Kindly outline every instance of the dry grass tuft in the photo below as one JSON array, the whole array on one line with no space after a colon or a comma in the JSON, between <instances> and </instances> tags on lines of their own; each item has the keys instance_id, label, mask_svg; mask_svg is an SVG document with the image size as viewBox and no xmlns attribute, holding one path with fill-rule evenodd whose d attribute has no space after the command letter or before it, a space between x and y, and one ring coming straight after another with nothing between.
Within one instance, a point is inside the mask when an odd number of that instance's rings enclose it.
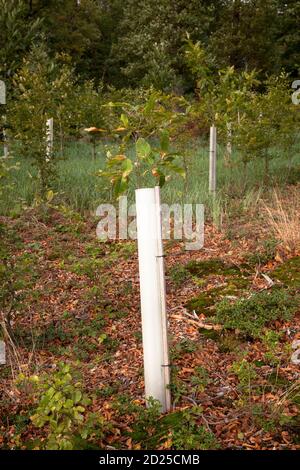
<instances>
[{"instance_id":1,"label":"dry grass tuft","mask_svg":"<svg viewBox=\"0 0 300 470\"><path fill-rule=\"evenodd\" d=\"M272 200L270 204L263 203L268 223L277 239L284 245L284 247L290 251L297 251L300 247L300 185L288 191L288 193L281 193L278 191L274 191Z\"/></svg>"}]
</instances>

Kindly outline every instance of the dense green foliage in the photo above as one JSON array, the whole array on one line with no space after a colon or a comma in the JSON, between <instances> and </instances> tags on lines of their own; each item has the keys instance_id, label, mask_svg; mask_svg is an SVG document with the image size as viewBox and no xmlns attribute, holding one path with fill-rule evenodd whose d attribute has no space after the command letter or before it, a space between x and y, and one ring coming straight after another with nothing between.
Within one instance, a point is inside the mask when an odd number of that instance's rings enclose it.
<instances>
[{"instance_id":1,"label":"dense green foliage","mask_svg":"<svg viewBox=\"0 0 300 470\"><path fill-rule=\"evenodd\" d=\"M48 429L47 439L43 444L44 448L48 450L70 450L79 445L79 439L85 440L89 438L91 434L99 433L98 436L102 434L103 419L95 413L87 412L86 407L90 405L91 401L88 397L82 390L82 384L74 374L69 365L60 362L58 369L55 373L50 375L45 374L40 377L36 375L29 378L30 382L34 384L35 392L39 401L34 413L31 417L33 423L36 427ZM25 380L25 375L18 378L21 383Z\"/></svg>"},{"instance_id":2,"label":"dense green foliage","mask_svg":"<svg viewBox=\"0 0 300 470\"><path fill-rule=\"evenodd\" d=\"M2 72L10 77L18 67L33 41L39 37L45 40L52 56L63 52L70 55L81 79L93 79L120 87L128 86L153 85L159 88L190 90L193 82L184 61L183 46L187 33L193 41L201 41L213 57L216 67L234 66L239 69L249 70L256 69L261 71L262 75L277 73L284 67L295 76L300 68L298 14L299 2L295 0L252 0L245 2L241 0L193 0L188 3L182 0L156 2L152 0L109 0L82 0L79 6L75 0L59 1L29 0L12 0L0 2L0 63Z\"/></svg>"}]
</instances>

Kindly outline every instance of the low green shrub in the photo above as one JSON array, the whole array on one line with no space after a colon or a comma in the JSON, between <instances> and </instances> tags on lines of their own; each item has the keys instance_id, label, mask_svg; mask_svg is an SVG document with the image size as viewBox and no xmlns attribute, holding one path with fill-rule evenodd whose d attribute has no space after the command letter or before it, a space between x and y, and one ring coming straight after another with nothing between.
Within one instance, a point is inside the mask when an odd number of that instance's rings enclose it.
<instances>
[{"instance_id":1,"label":"low green shrub","mask_svg":"<svg viewBox=\"0 0 300 470\"><path fill-rule=\"evenodd\" d=\"M216 322L222 324L225 329L237 329L243 334L255 338L259 337L265 327L275 320L290 320L297 309L299 304L299 299L291 295L288 291L281 289L273 289L275 290L259 292L253 295L248 299L241 299L233 303L227 300L222 301L217 305L215 318Z\"/></svg>"},{"instance_id":2,"label":"low green shrub","mask_svg":"<svg viewBox=\"0 0 300 470\"><path fill-rule=\"evenodd\" d=\"M69 365L60 362L57 372L46 374L42 377L34 376L30 379L35 383L38 396L38 405L34 413L31 417L32 424L40 428L44 428L47 433L47 438L42 444L43 448L51 450L70 450L78 447L79 438L83 441L87 440L93 436L102 437L103 426L104 422L102 417L97 414L87 411L87 406L91 405L91 401L82 390L82 385L72 373Z\"/></svg>"},{"instance_id":3,"label":"low green shrub","mask_svg":"<svg viewBox=\"0 0 300 470\"><path fill-rule=\"evenodd\" d=\"M114 405L121 415L131 415L133 420L130 431L128 434L132 441L144 449L152 449L161 446L177 450L201 450L216 449L220 446L213 433L200 424L203 409L199 406L194 406L188 409L172 412L165 415L161 414L161 407L158 401L150 397L147 408L141 405L131 401L130 397L119 395L118 400Z\"/></svg>"}]
</instances>

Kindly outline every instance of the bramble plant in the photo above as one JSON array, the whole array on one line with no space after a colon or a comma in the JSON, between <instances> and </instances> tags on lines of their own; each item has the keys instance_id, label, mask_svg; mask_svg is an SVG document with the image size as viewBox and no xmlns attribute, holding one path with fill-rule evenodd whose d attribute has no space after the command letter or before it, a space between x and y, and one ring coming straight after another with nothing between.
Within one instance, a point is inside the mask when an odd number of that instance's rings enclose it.
<instances>
[{"instance_id":1,"label":"bramble plant","mask_svg":"<svg viewBox=\"0 0 300 470\"><path fill-rule=\"evenodd\" d=\"M39 402L34 414L30 417L35 426L48 430L48 435L44 447L49 450L70 450L74 448L76 437L86 441L93 436L101 437L104 421L98 414L89 412L85 409L92 403L88 397L82 390L82 384L78 381L76 381L69 365L61 362L57 371L50 375L46 375L41 377L35 376L31 377L31 381L35 383L39 394Z\"/></svg>"}]
</instances>

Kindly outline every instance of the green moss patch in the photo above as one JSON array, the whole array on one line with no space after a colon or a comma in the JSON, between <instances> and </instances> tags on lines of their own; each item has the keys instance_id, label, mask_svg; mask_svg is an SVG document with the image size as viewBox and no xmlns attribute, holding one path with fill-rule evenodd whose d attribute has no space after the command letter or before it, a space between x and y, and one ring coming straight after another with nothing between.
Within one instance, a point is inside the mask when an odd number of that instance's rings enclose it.
<instances>
[{"instance_id":1,"label":"green moss patch","mask_svg":"<svg viewBox=\"0 0 300 470\"><path fill-rule=\"evenodd\" d=\"M279 281L283 283L286 287L293 288L300 288L300 257L299 256L292 258L286 262L275 269L271 274L271 278Z\"/></svg>"},{"instance_id":2,"label":"green moss patch","mask_svg":"<svg viewBox=\"0 0 300 470\"><path fill-rule=\"evenodd\" d=\"M215 311L215 305L222 300L227 297L240 297L243 292L246 290L249 284L249 280L241 277L235 277L228 279L226 284L209 290L201 293L197 296L188 301L185 306L189 311L194 311L198 314L205 314L206 316L210 316L214 315Z\"/></svg>"},{"instance_id":3,"label":"green moss patch","mask_svg":"<svg viewBox=\"0 0 300 470\"><path fill-rule=\"evenodd\" d=\"M238 266L227 264L221 259L216 258L202 261L190 261L186 266L187 271L194 276L201 277L211 275L222 275L226 276L233 275L238 275L242 272Z\"/></svg>"},{"instance_id":4,"label":"green moss patch","mask_svg":"<svg viewBox=\"0 0 300 470\"><path fill-rule=\"evenodd\" d=\"M212 316L215 312L215 305L225 298L228 297L240 297L249 286L249 280L244 274L244 267L225 263L224 261L218 258L213 258L215 259L205 260L200 262L196 261L189 262L185 267L186 271L193 276L202 279L212 275L221 276L225 277L225 281L222 285L200 293L199 295L189 300L185 306L190 311L194 311L198 314L204 314L207 316Z\"/></svg>"}]
</instances>

